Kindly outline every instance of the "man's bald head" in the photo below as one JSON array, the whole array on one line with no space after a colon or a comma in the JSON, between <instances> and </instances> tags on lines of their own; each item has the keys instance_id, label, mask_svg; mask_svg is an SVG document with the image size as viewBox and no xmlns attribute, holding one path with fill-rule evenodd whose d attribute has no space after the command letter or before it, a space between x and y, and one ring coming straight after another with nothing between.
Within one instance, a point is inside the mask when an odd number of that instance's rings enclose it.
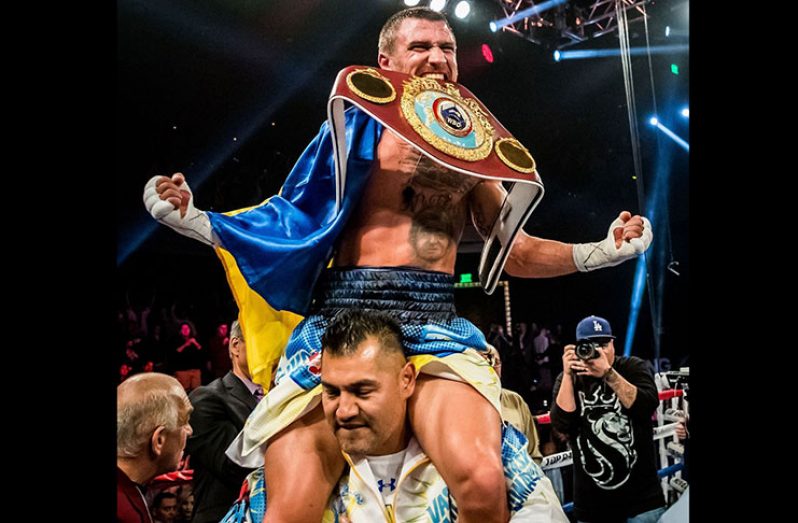
<instances>
[{"instance_id":1,"label":"man's bald head","mask_svg":"<svg viewBox=\"0 0 798 523\"><path fill-rule=\"evenodd\" d=\"M187 417L191 410L191 405L183 388L174 377L159 373L150 372L135 375L120 384L117 390L117 456L128 458L138 457L147 449L147 445L154 431L161 425L169 430L175 430L187 422Z\"/></svg>"}]
</instances>

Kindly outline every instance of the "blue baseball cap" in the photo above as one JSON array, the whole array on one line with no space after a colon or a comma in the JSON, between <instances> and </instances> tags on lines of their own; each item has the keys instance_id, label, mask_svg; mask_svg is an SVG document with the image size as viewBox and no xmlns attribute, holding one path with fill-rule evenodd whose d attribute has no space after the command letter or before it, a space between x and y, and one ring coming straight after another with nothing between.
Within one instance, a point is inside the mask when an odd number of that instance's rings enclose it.
<instances>
[{"instance_id":1,"label":"blue baseball cap","mask_svg":"<svg viewBox=\"0 0 798 523\"><path fill-rule=\"evenodd\" d=\"M576 327L576 340L578 341L586 339L614 339L609 322L605 319L597 316L591 315L581 320Z\"/></svg>"}]
</instances>

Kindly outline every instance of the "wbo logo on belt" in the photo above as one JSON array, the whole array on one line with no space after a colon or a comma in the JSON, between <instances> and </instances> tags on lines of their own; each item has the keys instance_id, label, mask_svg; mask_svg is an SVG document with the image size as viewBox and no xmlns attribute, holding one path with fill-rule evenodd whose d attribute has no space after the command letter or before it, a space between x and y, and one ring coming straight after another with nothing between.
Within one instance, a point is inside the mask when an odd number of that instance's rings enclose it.
<instances>
[{"instance_id":1,"label":"wbo logo on belt","mask_svg":"<svg viewBox=\"0 0 798 523\"><path fill-rule=\"evenodd\" d=\"M404 88L400 104L403 115L412 128L428 143L440 151L456 158L468 161L482 160L490 154L493 146L493 137L494 129L478 105L462 97L455 85L450 83L440 84L437 80L415 77L404 82Z\"/></svg>"}]
</instances>

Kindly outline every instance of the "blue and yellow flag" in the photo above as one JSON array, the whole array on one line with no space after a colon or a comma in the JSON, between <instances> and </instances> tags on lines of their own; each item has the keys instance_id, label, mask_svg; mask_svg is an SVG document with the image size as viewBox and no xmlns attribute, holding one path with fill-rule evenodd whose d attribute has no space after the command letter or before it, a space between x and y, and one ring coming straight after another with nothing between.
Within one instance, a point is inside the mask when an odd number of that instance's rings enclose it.
<instances>
[{"instance_id":1,"label":"blue and yellow flag","mask_svg":"<svg viewBox=\"0 0 798 523\"><path fill-rule=\"evenodd\" d=\"M335 243L360 197L374 157L383 126L355 107L346 110L347 178L341 208L336 208L336 183L332 141L327 121L322 125L318 134L305 150L289 174L279 194L254 207L226 213L208 212L213 229L221 244L216 251L224 266L228 282L239 308L239 319L247 346L247 354L253 381L268 390L273 371L294 328L307 312L316 280L332 258Z\"/></svg>"}]
</instances>

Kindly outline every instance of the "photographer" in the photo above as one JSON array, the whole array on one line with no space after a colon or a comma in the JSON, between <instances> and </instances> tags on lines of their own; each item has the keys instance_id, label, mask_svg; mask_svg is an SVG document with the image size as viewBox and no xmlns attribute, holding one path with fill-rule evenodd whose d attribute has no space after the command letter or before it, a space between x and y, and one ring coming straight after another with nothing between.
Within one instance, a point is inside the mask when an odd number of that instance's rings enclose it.
<instances>
[{"instance_id":1,"label":"photographer","mask_svg":"<svg viewBox=\"0 0 798 523\"><path fill-rule=\"evenodd\" d=\"M551 418L554 428L568 436L573 454L574 480L574 514L579 522L603 522L654 523L664 511L664 500L657 476L654 451L652 416L658 404L658 394L651 371L643 360L634 356L616 358L613 335L608 321L594 315L580 321L576 329L577 344L564 346L563 368L554 385Z\"/></svg>"}]
</instances>

